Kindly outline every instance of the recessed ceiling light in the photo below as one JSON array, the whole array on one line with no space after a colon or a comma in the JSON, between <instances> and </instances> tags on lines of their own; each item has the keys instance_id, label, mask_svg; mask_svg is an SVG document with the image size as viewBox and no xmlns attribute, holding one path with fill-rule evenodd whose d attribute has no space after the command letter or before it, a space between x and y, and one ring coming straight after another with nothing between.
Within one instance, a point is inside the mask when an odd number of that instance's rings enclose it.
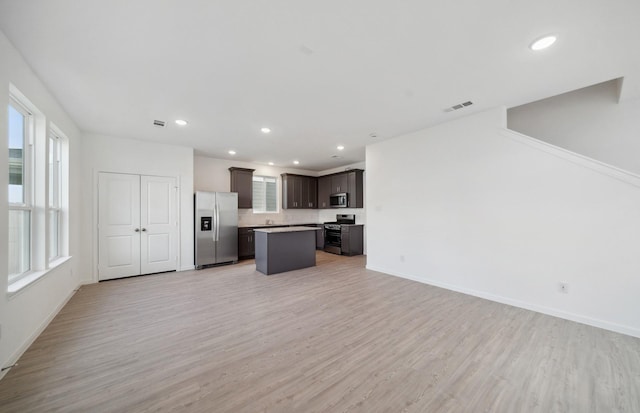
<instances>
[{"instance_id":1,"label":"recessed ceiling light","mask_svg":"<svg viewBox=\"0 0 640 413\"><path fill-rule=\"evenodd\" d=\"M554 44L557 38L557 37L553 35L549 35L538 39L533 42L530 46L530 49L536 51L548 48L549 47L553 44Z\"/></svg>"},{"instance_id":2,"label":"recessed ceiling light","mask_svg":"<svg viewBox=\"0 0 640 413\"><path fill-rule=\"evenodd\" d=\"M293 162L296 166L297 164L298 166L299 162L298 160L294 160Z\"/></svg>"},{"instance_id":3,"label":"recessed ceiling light","mask_svg":"<svg viewBox=\"0 0 640 413\"><path fill-rule=\"evenodd\" d=\"M337 150L343 150L344 148L344 146L340 145L338 147L337 145Z\"/></svg>"},{"instance_id":4,"label":"recessed ceiling light","mask_svg":"<svg viewBox=\"0 0 640 413\"><path fill-rule=\"evenodd\" d=\"M229 150L228 153L231 155L235 155L236 153L237 152L233 150Z\"/></svg>"},{"instance_id":5,"label":"recessed ceiling light","mask_svg":"<svg viewBox=\"0 0 640 413\"><path fill-rule=\"evenodd\" d=\"M272 162L268 162L268 165L272 166L275 164Z\"/></svg>"},{"instance_id":6,"label":"recessed ceiling light","mask_svg":"<svg viewBox=\"0 0 640 413\"><path fill-rule=\"evenodd\" d=\"M185 126L189 123L185 120L177 119L179 120L175 120L175 123L180 126Z\"/></svg>"},{"instance_id":7,"label":"recessed ceiling light","mask_svg":"<svg viewBox=\"0 0 640 413\"><path fill-rule=\"evenodd\" d=\"M261 132L265 133L266 134L270 133L271 131L271 129L267 127L263 127L262 129L261 127Z\"/></svg>"}]
</instances>

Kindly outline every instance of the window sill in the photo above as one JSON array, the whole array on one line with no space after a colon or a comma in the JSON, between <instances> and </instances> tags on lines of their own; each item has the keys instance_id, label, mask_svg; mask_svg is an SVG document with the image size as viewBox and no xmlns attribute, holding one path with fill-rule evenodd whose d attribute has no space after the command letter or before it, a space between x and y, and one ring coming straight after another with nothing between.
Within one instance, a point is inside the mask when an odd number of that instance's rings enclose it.
<instances>
[{"instance_id":1,"label":"window sill","mask_svg":"<svg viewBox=\"0 0 640 413\"><path fill-rule=\"evenodd\" d=\"M71 256L65 256L54 260L49 263L50 267L48 269L44 270L35 271L31 272L17 280L12 282L8 285L7 292L8 297L10 298L20 292L28 286L33 284L42 278L47 274L55 269L67 261L71 259Z\"/></svg>"}]
</instances>

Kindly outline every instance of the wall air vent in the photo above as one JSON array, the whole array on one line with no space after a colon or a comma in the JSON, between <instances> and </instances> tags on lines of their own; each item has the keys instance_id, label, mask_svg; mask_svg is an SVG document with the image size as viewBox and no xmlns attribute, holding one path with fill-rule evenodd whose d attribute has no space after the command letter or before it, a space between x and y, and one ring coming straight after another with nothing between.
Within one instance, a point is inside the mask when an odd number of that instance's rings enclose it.
<instances>
[{"instance_id":1,"label":"wall air vent","mask_svg":"<svg viewBox=\"0 0 640 413\"><path fill-rule=\"evenodd\" d=\"M160 120L154 120L153 123L153 125L159 127L163 127L165 126L165 122Z\"/></svg>"},{"instance_id":2,"label":"wall air vent","mask_svg":"<svg viewBox=\"0 0 640 413\"><path fill-rule=\"evenodd\" d=\"M461 109L465 107L467 107L473 104L473 102L469 101L465 101L467 102L460 103L452 106L443 110L446 112L449 112Z\"/></svg>"}]
</instances>

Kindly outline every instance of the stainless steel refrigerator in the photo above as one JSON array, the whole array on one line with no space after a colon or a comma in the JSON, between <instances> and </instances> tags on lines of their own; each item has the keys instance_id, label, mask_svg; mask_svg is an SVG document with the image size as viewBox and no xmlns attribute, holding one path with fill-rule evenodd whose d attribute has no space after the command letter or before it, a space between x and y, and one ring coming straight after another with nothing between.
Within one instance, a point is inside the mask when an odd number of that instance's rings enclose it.
<instances>
[{"instance_id":1,"label":"stainless steel refrigerator","mask_svg":"<svg viewBox=\"0 0 640 413\"><path fill-rule=\"evenodd\" d=\"M238 258L238 193L210 192L196 192L194 196L195 220L195 266L199 269L207 265L236 262Z\"/></svg>"}]
</instances>

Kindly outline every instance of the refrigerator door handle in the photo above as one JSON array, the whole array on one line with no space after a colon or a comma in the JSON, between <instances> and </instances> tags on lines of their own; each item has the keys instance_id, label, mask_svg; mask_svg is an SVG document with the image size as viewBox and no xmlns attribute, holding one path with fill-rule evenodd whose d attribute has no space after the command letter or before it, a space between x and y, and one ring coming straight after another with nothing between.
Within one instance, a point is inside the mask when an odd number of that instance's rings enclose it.
<instances>
[{"instance_id":1,"label":"refrigerator door handle","mask_svg":"<svg viewBox=\"0 0 640 413\"><path fill-rule=\"evenodd\" d=\"M220 229L220 221L219 210L219 206L217 203L215 206L216 226L215 241L217 242L219 241Z\"/></svg>"},{"instance_id":2,"label":"refrigerator door handle","mask_svg":"<svg viewBox=\"0 0 640 413\"><path fill-rule=\"evenodd\" d=\"M220 229L222 225L220 215L220 207L218 207L217 216L218 214L218 224L219 222L218 228L218 232L217 230L218 236L218 241L220 241Z\"/></svg>"},{"instance_id":3,"label":"refrigerator door handle","mask_svg":"<svg viewBox=\"0 0 640 413\"><path fill-rule=\"evenodd\" d=\"M213 242L215 243L216 239L216 233L218 224L217 220L216 211L216 206L214 203L213 207L212 212L211 210L213 216L212 217L213 222L212 229L212 234L211 232Z\"/></svg>"},{"instance_id":4,"label":"refrigerator door handle","mask_svg":"<svg viewBox=\"0 0 640 413\"><path fill-rule=\"evenodd\" d=\"M217 236L216 237L218 222L217 223L216 206L214 202L212 214L213 214L213 227L212 238L214 242L215 243Z\"/></svg>"}]
</instances>

